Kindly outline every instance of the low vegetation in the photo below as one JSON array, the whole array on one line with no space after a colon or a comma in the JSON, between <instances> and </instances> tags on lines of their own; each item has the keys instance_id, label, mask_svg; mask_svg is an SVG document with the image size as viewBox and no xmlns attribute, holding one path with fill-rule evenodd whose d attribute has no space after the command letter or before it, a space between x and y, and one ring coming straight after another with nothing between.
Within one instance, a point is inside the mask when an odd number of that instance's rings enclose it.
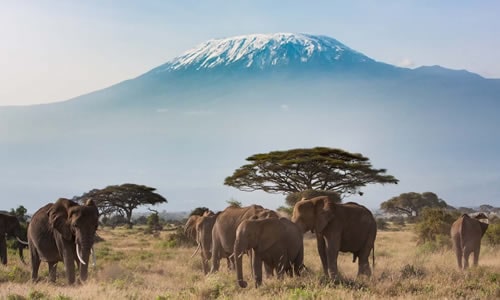
<instances>
[{"instance_id":1,"label":"low vegetation","mask_svg":"<svg viewBox=\"0 0 500 300\"><path fill-rule=\"evenodd\" d=\"M357 265L352 262L352 254L339 255L339 267L344 279L340 284L334 285L323 279L315 239L310 235L305 236L305 263L308 269L301 278L265 279L262 287L242 289L236 286L236 274L223 268L219 273L203 276L200 256L190 257L196 247L175 245L173 237L178 232L164 230L155 235L145 233L146 226L129 229L119 227L112 229L107 227L98 229L98 233L102 240L95 245L97 256L97 266L90 270L89 279L86 283L68 287L63 274L63 265L58 265L58 278L55 284L47 282L48 273L46 263L40 269L42 279L38 284L31 283L29 267L21 263L13 251L9 254L12 258L7 266L0 266L0 299L7 299L217 299L373 299L402 298L406 299L471 298L487 299L500 297L500 247L491 245L484 238L480 259L480 266L463 272L457 269L454 255L449 249L443 248L435 252L421 251L415 247L418 238L415 232L415 225L407 225L401 230L390 230L402 227L389 222L387 231L379 231L375 246L376 260L374 275L370 278L356 279ZM245 260L245 276L251 283L248 264Z\"/></svg>"}]
</instances>

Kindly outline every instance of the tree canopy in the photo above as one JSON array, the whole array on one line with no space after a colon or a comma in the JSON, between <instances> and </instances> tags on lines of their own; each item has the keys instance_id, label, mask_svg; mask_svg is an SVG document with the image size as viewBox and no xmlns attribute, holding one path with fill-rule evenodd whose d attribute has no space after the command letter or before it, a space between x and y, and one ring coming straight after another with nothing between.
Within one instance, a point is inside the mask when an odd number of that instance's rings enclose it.
<instances>
[{"instance_id":1,"label":"tree canopy","mask_svg":"<svg viewBox=\"0 0 500 300\"><path fill-rule=\"evenodd\" d=\"M420 193L412 192L401 194L386 201L381 203L380 208L385 211L391 213L401 214L405 214L409 216L418 216L423 208L427 207L432 208L447 208L448 206L446 202L438 197L435 193L429 192Z\"/></svg>"},{"instance_id":2,"label":"tree canopy","mask_svg":"<svg viewBox=\"0 0 500 300\"><path fill-rule=\"evenodd\" d=\"M377 169L373 168L368 158L358 153L351 153L340 149L320 147L305 149L295 149L284 151L274 151L267 153L252 155L246 159L249 163L234 171L233 175L226 178L224 184L245 191L261 190L270 193L280 193L287 194L310 190L336 191L342 197L348 194L360 193L360 189L368 184L377 183L384 184L388 183L397 184L398 180L391 175L387 175L385 169Z\"/></svg>"},{"instance_id":3,"label":"tree canopy","mask_svg":"<svg viewBox=\"0 0 500 300\"><path fill-rule=\"evenodd\" d=\"M161 203L165 203L168 201L162 196L154 192L157 189L147 186L128 183L120 185L111 185L101 189L94 189L86 193L79 197L75 197L78 202L83 203L88 199L92 199L98 208L101 215L109 216L113 214L117 214L126 218L129 225L131 224L132 211L142 205L153 205Z\"/></svg>"}]
</instances>

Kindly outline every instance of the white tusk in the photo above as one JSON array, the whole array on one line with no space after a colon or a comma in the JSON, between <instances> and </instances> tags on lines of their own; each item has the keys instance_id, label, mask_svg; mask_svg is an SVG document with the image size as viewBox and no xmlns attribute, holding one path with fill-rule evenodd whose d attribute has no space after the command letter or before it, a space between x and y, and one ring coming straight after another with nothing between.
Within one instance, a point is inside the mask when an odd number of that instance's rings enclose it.
<instances>
[{"instance_id":1,"label":"white tusk","mask_svg":"<svg viewBox=\"0 0 500 300\"><path fill-rule=\"evenodd\" d=\"M96 255L94 250L92 246L91 250L93 262L92 266L95 268L96 266Z\"/></svg>"},{"instance_id":2,"label":"white tusk","mask_svg":"<svg viewBox=\"0 0 500 300\"><path fill-rule=\"evenodd\" d=\"M80 262L84 265L86 265L86 264L81 257L80 253L79 249L80 251L78 243L76 243L76 250L77 256Z\"/></svg>"},{"instance_id":3,"label":"white tusk","mask_svg":"<svg viewBox=\"0 0 500 300\"><path fill-rule=\"evenodd\" d=\"M22 240L18 237L16 237L17 241L22 244L27 245L28 245L28 242L26 242Z\"/></svg>"},{"instance_id":4,"label":"white tusk","mask_svg":"<svg viewBox=\"0 0 500 300\"><path fill-rule=\"evenodd\" d=\"M200 244L198 242L198 245L195 251L191 256L192 259L195 255L196 255L200 248Z\"/></svg>"}]
</instances>

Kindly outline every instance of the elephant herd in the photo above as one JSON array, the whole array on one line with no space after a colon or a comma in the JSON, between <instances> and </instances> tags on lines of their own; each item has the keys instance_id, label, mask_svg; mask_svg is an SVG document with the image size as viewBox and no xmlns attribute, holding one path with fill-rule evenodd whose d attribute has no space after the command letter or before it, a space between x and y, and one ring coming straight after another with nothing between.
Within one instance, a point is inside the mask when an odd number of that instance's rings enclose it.
<instances>
[{"instance_id":1,"label":"elephant herd","mask_svg":"<svg viewBox=\"0 0 500 300\"><path fill-rule=\"evenodd\" d=\"M376 222L371 212L365 207L353 202L341 204L326 196L322 196L309 199L303 199L295 204L291 220L259 205L251 205L247 207L237 207L231 206L218 213L207 211L202 216L194 215L189 218L185 226L186 235L196 241L198 246L193 256L200 250L204 274L218 272L220 265L220 261L225 258L229 268L236 269L237 284L241 287L246 287L247 283L243 278L242 255L249 254L252 273L256 286L262 285L262 267L268 277L275 275L280 279L286 274L290 276L299 276L304 267L304 255L303 234L310 231L316 235L318 253L325 276L335 281L339 276L337 262L338 252L349 252L353 254L353 262L358 261L358 275L371 276L369 259L372 252L372 264L375 264L374 246L377 232ZM3 264L7 264L6 236L15 236L18 241L19 255L24 264L23 249L27 243L29 247L31 262L32 280L37 282L39 268L42 261L48 264L50 281L55 281L57 262L62 261L65 266L68 283L73 284L76 279L76 270L79 269L79 280L86 281L88 274L89 257L93 251L94 238L98 226L99 212L93 201L89 199L84 205L62 198L41 208L32 216L27 231L28 243L21 240L21 227L17 218L0 212L0 257ZM478 263L481 239L488 227L487 223L478 221L487 218L483 213L473 218L463 214L452 226L451 234L459 268L467 268L469 255L474 253L474 266Z\"/></svg>"},{"instance_id":2,"label":"elephant herd","mask_svg":"<svg viewBox=\"0 0 500 300\"><path fill-rule=\"evenodd\" d=\"M252 272L256 286L262 285L262 269L263 265L267 276L272 276L275 272L279 279L286 274L299 276L302 269L304 256L303 234L310 230L316 235L319 254L325 275L334 280L338 279L337 257L340 251L353 253L353 263L358 259L358 275L371 275L369 257L374 248L377 229L376 222L371 212L365 207L353 202L339 204L326 196L322 196L306 200L304 198L295 205L292 220L280 216L274 211L255 205L244 207L229 207L215 214L209 211L200 216L194 215L189 218L185 226L186 235L196 240L198 246L194 254L200 249L204 274L218 271L221 259L226 258L230 267L235 266L237 281L240 287L247 287L247 282L243 280L242 255L246 253L250 256ZM209 260L213 261L209 271Z\"/></svg>"}]
</instances>

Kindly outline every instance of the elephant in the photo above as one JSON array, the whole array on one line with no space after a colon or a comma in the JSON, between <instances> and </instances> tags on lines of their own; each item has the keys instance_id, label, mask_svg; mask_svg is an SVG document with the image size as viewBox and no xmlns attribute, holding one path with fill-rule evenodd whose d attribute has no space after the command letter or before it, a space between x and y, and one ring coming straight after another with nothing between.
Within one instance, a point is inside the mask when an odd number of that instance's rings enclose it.
<instances>
[{"instance_id":1,"label":"elephant","mask_svg":"<svg viewBox=\"0 0 500 300\"><path fill-rule=\"evenodd\" d=\"M11 236L15 236L17 240L17 244L18 248L19 256L22 262L25 263L23 252L24 247L29 244L25 241L21 240L22 234L22 229L19 221L17 217L13 215L2 213L0 213L0 256L2 264L6 265L8 261L7 256L7 246L6 237Z\"/></svg>"},{"instance_id":2,"label":"elephant","mask_svg":"<svg viewBox=\"0 0 500 300\"><path fill-rule=\"evenodd\" d=\"M480 220L484 219L488 220L487 215L480 213L474 217L471 217L466 214L464 214L453 223L450 231L454 250L456 255L458 266L461 269L467 269L469 266L469 256L473 251L474 255L474 259L473 263L476 267L478 264L479 256L480 252L481 240L488 227L488 223L482 222Z\"/></svg>"},{"instance_id":3,"label":"elephant","mask_svg":"<svg viewBox=\"0 0 500 300\"><path fill-rule=\"evenodd\" d=\"M197 237L196 232L196 226L198 219L202 217L203 216L207 216L214 215L214 213L210 210L208 210L203 213L203 215L191 215L184 226L184 232L186 236L190 239L194 241L196 241Z\"/></svg>"},{"instance_id":4,"label":"elephant","mask_svg":"<svg viewBox=\"0 0 500 300\"><path fill-rule=\"evenodd\" d=\"M195 226L196 239L198 246L192 257L195 255L198 250L201 250L200 254L202 259L203 271L205 275L209 273L209 265L208 263L212 256L212 230L214 226L218 214L212 214L210 215L204 215L197 218ZM228 258L228 268L232 267Z\"/></svg>"},{"instance_id":5,"label":"elephant","mask_svg":"<svg viewBox=\"0 0 500 300\"><path fill-rule=\"evenodd\" d=\"M246 207L239 207L229 206L218 215L212 231L212 264L211 273L217 272L219 268L221 258L226 257L232 257L236 235L236 230L240 223L245 220L249 219L265 209L259 205L251 205Z\"/></svg>"},{"instance_id":6,"label":"elephant","mask_svg":"<svg viewBox=\"0 0 500 300\"><path fill-rule=\"evenodd\" d=\"M301 200L296 203L293 210L292 221L297 224L305 232L310 231L316 234L317 242L317 247L325 276L335 281L339 279L338 274L337 259L339 252L349 252L353 253L353 263L358 257L358 275L364 275L371 276L371 271L369 263L369 255L373 249L372 263L375 263L374 247L377 231L377 227L376 222L371 212L365 207L356 203L352 202L341 204L336 203L325 196L320 196L306 200Z\"/></svg>"},{"instance_id":7,"label":"elephant","mask_svg":"<svg viewBox=\"0 0 500 300\"><path fill-rule=\"evenodd\" d=\"M300 276L300 271L303 265L304 252L303 239L303 234L300 228L296 224L285 218L278 218L256 219L252 218L242 222L238 227L236 231L236 239L234 245L234 255L236 258L237 280L239 286L243 288L247 287L247 282L243 280L242 259L242 254L248 250L252 250L253 254L252 266L256 288L262 284L262 264L263 262L277 271L278 278L282 278L285 272L291 276L295 275Z\"/></svg>"},{"instance_id":8,"label":"elephant","mask_svg":"<svg viewBox=\"0 0 500 300\"><path fill-rule=\"evenodd\" d=\"M38 210L32 217L28 230L28 241L30 250L32 270L32 279L34 282L38 281L38 272L41 261L47 262L49 270L49 280L55 283L57 262L62 261L65 266L67 279L69 284L75 283L75 261L79 262L79 269L80 281L85 281L88 276L88 269L89 257L92 250L95 235L98 225L99 212L95 204L90 198L84 205L80 205L73 201L64 198L60 198L54 203L49 203Z\"/></svg>"}]
</instances>

